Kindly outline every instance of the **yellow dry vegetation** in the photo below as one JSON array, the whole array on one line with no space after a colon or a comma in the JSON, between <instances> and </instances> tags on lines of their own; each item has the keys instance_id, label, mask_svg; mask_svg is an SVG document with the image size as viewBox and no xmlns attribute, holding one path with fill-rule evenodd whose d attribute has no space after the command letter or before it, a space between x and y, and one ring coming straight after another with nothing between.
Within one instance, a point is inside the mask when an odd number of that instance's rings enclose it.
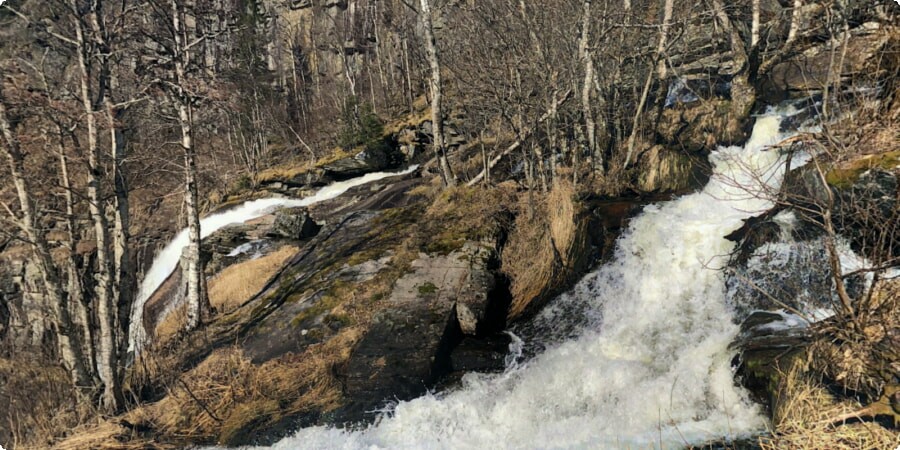
<instances>
[{"instance_id":1,"label":"yellow dry vegetation","mask_svg":"<svg viewBox=\"0 0 900 450\"><path fill-rule=\"evenodd\" d=\"M579 222L580 207L575 201L575 189L567 180L558 180L552 190L546 194L535 193L522 196L514 227L502 255L502 270L511 279L512 302L509 313L510 318L518 317L528 309L532 302L561 285L569 275L567 270L578 257L581 245Z\"/></svg>"},{"instance_id":2,"label":"yellow dry vegetation","mask_svg":"<svg viewBox=\"0 0 900 450\"><path fill-rule=\"evenodd\" d=\"M865 415L863 406L853 401L837 399L831 394L822 381L796 364L782 379L778 392L780 400L777 404L774 413L774 434L760 438L760 445L763 450L789 449L817 449L840 450L875 449L893 449L900 445L900 434L886 428L875 422L857 420Z\"/></svg>"},{"instance_id":3,"label":"yellow dry vegetation","mask_svg":"<svg viewBox=\"0 0 900 450\"><path fill-rule=\"evenodd\" d=\"M180 305L170 312L163 318L159 322L154 330L154 335L157 341L163 345L178 335L181 331L185 329L187 322L187 312L186 305Z\"/></svg>"},{"instance_id":4,"label":"yellow dry vegetation","mask_svg":"<svg viewBox=\"0 0 900 450\"><path fill-rule=\"evenodd\" d=\"M211 306L221 313L228 313L235 310L265 287L266 283L282 268L287 261L297 253L298 247L286 245L264 256L227 267L208 282L208 293Z\"/></svg>"},{"instance_id":5,"label":"yellow dry vegetation","mask_svg":"<svg viewBox=\"0 0 900 450\"><path fill-rule=\"evenodd\" d=\"M59 366L43 364L28 360L26 355L12 355L12 359L0 358L0 398L3 402L0 406L0 418L5 426L0 428L0 443L10 448L48 448L57 436L63 435L73 427L90 419L96 413L91 406L83 402L79 402L70 388L70 379L65 370Z\"/></svg>"},{"instance_id":6,"label":"yellow dry vegetation","mask_svg":"<svg viewBox=\"0 0 900 450\"><path fill-rule=\"evenodd\" d=\"M491 189L485 189L480 186L473 187L459 186L446 189L437 196L427 210L419 226L419 235L423 249L428 253L447 254L459 249L467 241L479 241L495 238L504 215L515 202L515 186L511 183L504 183Z\"/></svg>"},{"instance_id":7,"label":"yellow dry vegetation","mask_svg":"<svg viewBox=\"0 0 900 450\"><path fill-rule=\"evenodd\" d=\"M291 179L308 171L314 166L307 160L304 161L272 167L259 172L257 176L257 181L261 183L266 182Z\"/></svg>"},{"instance_id":8,"label":"yellow dry vegetation","mask_svg":"<svg viewBox=\"0 0 900 450\"><path fill-rule=\"evenodd\" d=\"M237 348L219 349L198 366L182 376L170 390L170 395L160 402L147 408L142 418L153 428L169 436L189 437L193 440L213 440L221 444L233 443L244 433L270 425L287 416L309 410L327 411L336 406L341 394L339 383L332 377L331 368L349 358L351 350L361 335L359 328L348 327L324 343L311 346L302 354L290 355L258 365L254 364Z\"/></svg>"},{"instance_id":9,"label":"yellow dry vegetation","mask_svg":"<svg viewBox=\"0 0 900 450\"><path fill-rule=\"evenodd\" d=\"M289 354L277 359L258 364L252 363L239 347L222 348L215 351L197 366L169 382L166 388L168 395L158 402L139 406L115 419L102 421L79 428L74 435L54 447L61 449L123 449L152 448L157 449L182 448L190 443L212 442L224 445L235 445L250 433L276 424L281 420L306 411L328 411L337 406L341 395L340 386L331 368L346 361L362 333L359 327L347 327L325 342L311 346L299 355ZM123 423L129 423L131 428L145 430L139 436Z\"/></svg>"}]
</instances>

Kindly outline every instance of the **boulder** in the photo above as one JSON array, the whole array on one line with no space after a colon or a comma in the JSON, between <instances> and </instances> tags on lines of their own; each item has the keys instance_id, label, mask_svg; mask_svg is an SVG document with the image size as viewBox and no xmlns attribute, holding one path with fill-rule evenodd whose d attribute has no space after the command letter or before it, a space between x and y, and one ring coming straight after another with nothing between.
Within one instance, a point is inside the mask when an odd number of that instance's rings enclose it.
<instances>
[{"instance_id":1,"label":"boulder","mask_svg":"<svg viewBox=\"0 0 900 450\"><path fill-rule=\"evenodd\" d=\"M780 395L779 389L782 378L793 365L804 356L811 339L809 330L797 317L775 312L757 311L749 316L742 324L740 333L730 347L739 351L731 364L736 370L736 377L743 386L749 390L755 400L767 406L770 412L774 410Z\"/></svg>"},{"instance_id":2,"label":"boulder","mask_svg":"<svg viewBox=\"0 0 900 450\"><path fill-rule=\"evenodd\" d=\"M297 208L283 208L275 213L275 219L271 229L268 234L275 237L298 240L307 240L317 235L321 227L311 218L307 209L302 206Z\"/></svg>"},{"instance_id":3,"label":"boulder","mask_svg":"<svg viewBox=\"0 0 900 450\"><path fill-rule=\"evenodd\" d=\"M891 38L892 29L871 21L850 30L851 35L847 42L848 48L844 49L842 44L844 40L843 36L837 36L838 45L833 48L831 44L827 42L812 46L773 67L764 84L793 96L805 96L813 92L821 91L823 87L837 80L862 72L866 65L877 59L875 55L882 51ZM842 69L833 60L835 54L837 59L844 55L844 64Z\"/></svg>"},{"instance_id":4,"label":"boulder","mask_svg":"<svg viewBox=\"0 0 900 450\"><path fill-rule=\"evenodd\" d=\"M370 421L374 417L367 413L378 409L390 401L410 399L422 395L455 370L451 355L460 343L481 330L490 328L484 321L489 310L490 291L495 283L488 268L489 250L471 241L458 250L445 255L421 255L411 264L411 271L396 281L389 297L384 300L386 307L375 316L370 328L355 349L341 375L348 403L336 412L332 419L336 424ZM457 363L462 367L495 367L506 353L507 345L482 347L481 352L457 353Z\"/></svg>"},{"instance_id":5,"label":"boulder","mask_svg":"<svg viewBox=\"0 0 900 450\"><path fill-rule=\"evenodd\" d=\"M735 111L731 100L724 98L715 97L708 100L686 104L677 102L673 107L664 109L657 128L663 143L669 147L692 153L715 150L718 146L742 144L749 137L750 125L749 114L738 115Z\"/></svg>"},{"instance_id":6,"label":"boulder","mask_svg":"<svg viewBox=\"0 0 900 450\"><path fill-rule=\"evenodd\" d=\"M638 165L640 172L638 179L638 188L643 192L653 193L672 192L684 192L692 190L704 185L709 179L710 170L708 161L703 156L670 149L659 145L655 145L641 155Z\"/></svg>"},{"instance_id":7,"label":"boulder","mask_svg":"<svg viewBox=\"0 0 900 450\"><path fill-rule=\"evenodd\" d=\"M340 159L322 166L326 176L340 180L352 178L398 166L399 158L393 148L386 145L370 146L364 149L353 156Z\"/></svg>"}]
</instances>

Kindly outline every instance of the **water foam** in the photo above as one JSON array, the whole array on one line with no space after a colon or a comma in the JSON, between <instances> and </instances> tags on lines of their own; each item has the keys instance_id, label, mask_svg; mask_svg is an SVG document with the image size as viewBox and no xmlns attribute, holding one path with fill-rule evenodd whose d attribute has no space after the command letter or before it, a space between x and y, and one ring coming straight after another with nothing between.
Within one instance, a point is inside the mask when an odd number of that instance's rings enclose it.
<instances>
[{"instance_id":1,"label":"water foam","mask_svg":"<svg viewBox=\"0 0 900 450\"><path fill-rule=\"evenodd\" d=\"M279 208L308 206L337 197L352 188L385 178L408 174L419 167L414 165L401 172L376 172L348 180L334 183L324 187L311 196L300 199L277 197L261 199L246 202L235 208L203 218L201 222L201 238L204 238L224 227L232 224L241 223L266 215ZM184 228L155 258L145 275L140 287L139 294L132 310L131 331L128 350L140 350L147 336L142 323L144 304L171 274L177 266L184 250L189 243L188 230Z\"/></svg>"},{"instance_id":2,"label":"water foam","mask_svg":"<svg viewBox=\"0 0 900 450\"><path fill-rule=\"evenodd\" d=\"M703 191L665 204L650 206L632 222L618 242L615 259L584 278L571 292L558 298L536 319L550 325L565 323L574 304L589 315L577 337L548 344L546 350L526 362L513 363L502 375L467 374L460 389L400 403L368 428L351 432L323 427L306 428L274 445L274 449L317 448L429 448L679 448L709 439L744 435L761 429L765 422L759 410L734 383L728 346L738 331L726 302L724 277L720 270L734 244L722 237L740 226L742 220L771 207L770 202L747 193L778 188L783 165L777 151L761 151L786 136L779 134L780 117L774 113L758 118L751 138L744 147L721 148L710 156L716 173Z\"/></svg>"}]
</instances>

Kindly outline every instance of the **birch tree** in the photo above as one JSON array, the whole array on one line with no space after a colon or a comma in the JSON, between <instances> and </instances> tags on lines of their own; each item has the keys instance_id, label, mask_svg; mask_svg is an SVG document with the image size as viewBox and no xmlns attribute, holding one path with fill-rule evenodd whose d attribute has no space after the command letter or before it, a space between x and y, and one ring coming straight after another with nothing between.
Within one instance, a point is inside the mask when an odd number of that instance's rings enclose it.
<instances>
[{"instance_id":1,"label":"birch tree","mask_svg":"<svg viewBox=\"0 0 900 450\"><path fill-rule=\"evenodd\" d=\"M660 83L664 83L667 71L665 59L663 56L666 50L669 28L672 17L674 0L664 0L664 13L660 29L658 42L655 54L656 66L656 74ZM627 168L633 156L637 136L640 130L640 117L646 104L653 77L653 71L648 69L648 73L636 111L634 116L632 130L627 143L627 152L624 166Z\"/></svg>"},{"instance_id":2,"label":"birch tree","mask_svg":"<svg viewBox=\"0 0 900 450\"><path fill-rule=\"evenodd\" d=\"M69 373L74 386L83 391L92 389L93 385L85 361L81 345L78 341L69 311L68 299L57 269L53 262L49 246L43 231L39 228L37 214L27 174L24 167L24 156L9 121L2 89L0 85L0 131L3 137L3 150L15 188L19 204L20 214L14 214L10 207L6 208L12 219L24 234L34 254L36 266L40 272L40 277L43 283L52 315L52 320L57 336L60 357L64 366Z\"/></svg>"},{"instance_id":3,"label":"birch tree","mask_svg":"<svg viewBox=\"0 0 900 450\"><path fill-rule=\"evenodd\" d=\"M174 83L170 83L171 98L177 110L181 136L181 146L183 151L185 184L184 202L186 207L187 215L189 242L186 252L187 305L187 330L195 329L200 323L204 315L208 314L210 307L203 289L203 270L200 255L201 232L199 215L196 158L193 142L193 112L191 106L191 94L186 88L186 71L191 62L190 46L187 42L187 33L183 22L184 12L181 0L171 0L171 8L172 30L174 42L172 58L174 67Z\"/></svg>"},{"instance_id":4,"label":"birch tree","mask_svg":"<svg viewBox=\"0 0 900 450\"><path fill-rule=\"evenodd\" d=\"M442 85L441 68L434 30L430 0L420 0L420 15L425 35L426 52L431 72L430 84L433 132L433 144L444 186L447 187L455 185L456 181L446 154L446 145L444 135Z\"/></svg>"},{"instance_id":5,"label":"birch tree","mask_svg":"<svg viewBox=\"0 0 900 450\"><path fill-rule=\"evenodd\" d=\"M79 7L77 0L70 0L70 6L75 24L75 38L81 102L84 113L87 137L88 169L88 180L87 187L89 208L92 219L97 247L96 300L99 328L97 352L97 371L104 385L101 401L102 407L108 411L118 410L124 402L118 368L118 344L116 321L117 315L113 298L114 292L113 267L110 258L109 226L106 215L105 200L101 191L103 173L99 146L98 127L93 100L91 69L89 65L99 61L98 88L99 104L108 104L109 86L108 50L102 36L97 36L99 29L99 16L102 10L102 0L95 0L91 2L85 18L94 32L92 37L94 42L89 41L85 24L78 15Z\"/></svg>"},{"instance_id":6,"label":"birch tree","mask_svg":"<svg viewBox=\"0 0 900 450\"><path fill-rule=\"evenodd\" d=\"M597 153L596 126L591 105L591 93L593 85L594 73L593 55L590 49L591 23L591 0L584 0L583 5L581 31L581 36L579 42L579 54L584 66L584 76L582 84L581 103L582 101L582 113L584 117L585 131L585 135L588 149L591 155L598 159L597 164L602 170L603 166L602 156Z\"/></svg>"}]
</instances>

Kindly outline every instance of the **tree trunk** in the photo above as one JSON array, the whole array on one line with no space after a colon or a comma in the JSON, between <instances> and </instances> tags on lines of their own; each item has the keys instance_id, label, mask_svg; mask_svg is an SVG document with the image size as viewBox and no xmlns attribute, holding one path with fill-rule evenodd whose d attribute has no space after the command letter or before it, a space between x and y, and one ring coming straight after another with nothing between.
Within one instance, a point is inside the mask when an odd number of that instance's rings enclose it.
<instances>
[{"instance_id":1,"label":"tree trunk","mask_svg":"<svg viewBox=\"0 0 900 450\"><path fill-rule=\"evenodd\" d=\"M660 28L660 32L655 56L657 75L660 85L657 97L657 102L661 101L660 97L663 95L665 78L667 74L666 62L663 56L666 50L668 31L673 11L673 0L665 0L664 5L664 14ZM636 138L640 129L640 117L647 100L652 81L653 75L652 71L648 71L648 75L646 79L635 115L633 121L632 131L628 139L625 166L627 168L633 156ZM662 103L658 105L657 111L661 111Z\"/></svg>"},{"instance_id":2,"label":"tree trunk","mask_svg":"<svg viewBox=\"0 0 900 450\"><path fill-rule=\"evenodd\" d=\"M584 65L584 76L582 87L581 100L585 126L585 135L589 152L595 160L595 164L600 168L601 174L603 171L603 162L602 155L597 153L596 126L591 105L591 89L593 85L594 73L594 67L592 53L590 49L591 0L583 0L582 27L579 45L579 55Z\"/></svg>"},{"instance_id":3,"label":"tree trunk","mask_svg":"<svg viewBox=\"0 0 900 450\"><path fill-rule=\"evenodd\" d=\"M135 292L135 276L132 265L129 245L130 239L129 227L130 223L130 214L128 185L124 169L124 164L126 156L126 148L122 131L117 126L117 116L108 97L105 106L107 118L110 124L111 149L113 154L113 169L115 200L113 251L114 279L114 304L117 309L118 314L116 318L118 338L117 345L119 352L118 359L123 362L127 348L130 324L130 314Z\"/></svg>"},{"instance_id":4,"label":"tree trunk","mask_svg":"<svg viewBox=\"0 0 900 450\"><path fill-rule=\"evenodd\" d=\"M69 174L67 158L61 141L58 150L60 162L60 173L66 206L66 222L68 234L67 271L67 284L68 300L74 314L73 325L81 330L82 353L85 359L85 363L92 378L96 377L94 370L96 366L96 358L94 344L94 333L91 326L90 311L82 293L83 288L81 275L78 270L78 265L76 256L77 231L75 218L74 197ZM61 139L61 131L57 125L56 135ZM94 384L99 384L99 380L94 378Z\"/></svg>"},{"instance_id":5,"label":"tree trunk","mask_svg":"<svg viewBox=\"0 0 900 450\"><path fill-rule=\"evenodd\" d=\"M732 23L721 0L712 0L715 14L717 19L725 32L729 35L733 59L734 70L731 93L732 100L731 109L735 118L743 118L748 116L756 100L756 90L751 81L756 78L754 67L750 67L748 53L739 33Z\"/></svg>"},{"instance_id":6,"label":"tree trunk","mask_svg":"<svg viewBox=\"0 0 900 450\"><path fill-rule=\"evenodd\" d=\"M524 139L531 135L537 128L537 126L541 124L549 118L555 116L557 112L557 108L571 98L572 90L570 89L565 92L560 98L551 102L551 109L541 116L532 128L526 128L521 131L520 138L501 152L490 159L486 168L481 171L477 176L468 181L467 186L473 186L482 180L499 162L502 158L519 148L522 144Z\"/></svg>"},{"instance_id":7,"label":"tree trunk","mask_svg":"<svg viewBox=\"0 0 900 450\"><path fill-rule=\"evenodd\" d=\"M188 51L181 18L182 13L179 0L172 0L173 30L175 41L175 53L174 58L176 86L177 91L173 97L177 106L182 138L181 143L184 155L185 175L185 204L187 212L189 243L186 250L186 262L185 267L187 283L187 329L192 330L197 328L210 309L202 284L203 269L200 255L201 233L199 216L195 153L192 140L192 114L189 93L185 91L186 69L190 62L190 55Z\"/></svg>"},{"instance_id":8,"label":"tree trunk","mask_svg":"<svg viewBox=\"0 0 900 450\"><path fill-rule=\"evenodd\" d=\"M21 209L21 218L15 218L30 242L41 277L46 290L57 333L60 354L63 364L70 375L73 385L80 390L89 390L93 388L89 374L86 369L84 355L74 332L65 294L47 243L43 233L39 230L24 165L24 158L18 147L18 142L13 135L7 116L5 105L0 91L0 130L5 142L4 151L6 155Z\"/></svg>"},{"instance_id":9,"label":"tree trunk","mask_svg":"<svg viewBox=\"0 0 900 450\"><path fill-rule=\"evenodd\" d=\"M97 247L98 270L96 274L96 298L99 329L97 359L98 373L104 384L104 388L101 400L102 407L109 412L117 411L124 401L118 376L117 363L118 357L115 321L116 315L112 301L113 287L112 267L109 255L108 223L106 217L103 197L100 191L100 181L102 173L98 144L98 132L89 84L91 80L87 60L89 54L95 51L101 53L100 87L101 105L106 103L108 71L105 48L91 49L95 46L87 43L80 22L76 26L77 55L80 74L80 90L82 105L84 109L88 142L88 194L89 208L93 222ZM101 4L100 0L93 2L87 18L96 35L99 28L98 14ZM74 11L78 11L76 2L72 0L71 5ZM103 36L94 36L99 40Z\"/></svg>"},{"instance_id":10,"label":"tree trunk","mask_svg":"<svg viewBox=\"0 0 900 450\"><path fill-rule=\"evenodd\" d=\"M439 167L444 187L454 186L456 181L447 157L444 136L444 129L442 103L442 83L440 63L432 21L430 0L420 0L421 8L420 14L425 34L426 51L431 71L430 87L432 96L432 110L433 140L434 150L439 162Z\"/></svg>"},{"instance_id":11,"label":"tree trunk","mask_svg":"<svg viewBox=\"0 0 900 450\"><path fill-rule=\"evenodd\" d=\"M752 12L751 31L751 48L755 50L758 45L759 41L760 29L760 0L752 0L751 8Z\"/></svg>"}]
</instances>

